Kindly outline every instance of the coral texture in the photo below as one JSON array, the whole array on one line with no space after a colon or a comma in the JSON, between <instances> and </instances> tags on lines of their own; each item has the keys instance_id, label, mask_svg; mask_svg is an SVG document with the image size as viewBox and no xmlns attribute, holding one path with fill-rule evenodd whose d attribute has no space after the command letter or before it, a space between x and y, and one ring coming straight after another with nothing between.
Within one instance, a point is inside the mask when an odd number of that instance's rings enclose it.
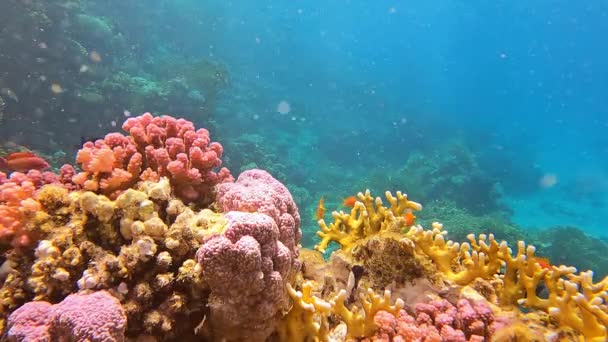
<instances>
[{"instance_id":1,"label":"coral texture","mask_svg":"<svg viewBox=\"0 0 608 342\"><path fill-rule=\"evenodd\" d=\"M232 211L255 212L266 214L274 220L279 229L279 240L293 252L297 253L296 245L301 240L301 221L298 209L288 189L281 183L264 170L253 169L242 172L234 183L224 183L219 185L217 191L217 202L221 211L225 212Z\"/></svg>"},{"instance_id":2,"label":"coral texture","mask_svg":"<svg viewBox=\"0 0 608 342\"><path fill-rule=\"evenodd\" d=\"M8 319L8 340L23 341L50 341L66 339L76 341L124 341L124 336L127 320L125 313L119 301L106 291L100 291L89 294L71 294L58 304L52 305L46 302L30 302L25 304L10 315Z\"/></svg>"},{"instance_id":3,"label":"coral texture","mask_svg":"<svg viewBox=\"0 0 608 342\"><path fill-rule=\"evenodd\" d=\"M28 227L27 222L40 208L39 203L33 198L40 187L46 184L59 183L62 173L59 177L51 172L41 172L37 170L31 170L26 173L16 172L11 173L10 177L0 171L0 243L9 243L14 247L28 247L33 245L37 240L36 234Z\"/></svg>"},{"instance_id":4,"label":"coral texture","mask_svg":"<svg viewBox=\"0 0 608 342\"><path fill-rule=\"evenodd\" d=\"M288 298L285 285L292 280L299 267L299 263L292 256L292 251L279 240L279 230L274 220L266 214L230 211L226 214L227 224L225 232L221 235L214 235L207 239L197 253L197 258L203 269L203 279L208 283L211 290L209 301L211 325L216 339L263 341L273 332L279 320L288 308Z\"/></svg>"},{"instance_id":5,"label":"coral texture","mask_svg":"<svg viewBox=\"0 0 608 342\"><path fill-rule=\"evenodd\" d=\"M148 112L138 117L127 119L122 128L130 134L126 136L119 133L108 134L104 139L85 143L82 149L78 152L76 160L84 171L73 177L73 181L85 189L113 197L142 180L157 180L161 177L168 177L176 196L187 202L196 202L203 205L211 203L214 198L213 188L216 184L234 180L227 168L214 171L221 166L222 146L216 142L211 142L209 132L205 129L196 130L192 122L182 119L176 119L170 116L154 117Z\"/></svg>"}]
</instances>

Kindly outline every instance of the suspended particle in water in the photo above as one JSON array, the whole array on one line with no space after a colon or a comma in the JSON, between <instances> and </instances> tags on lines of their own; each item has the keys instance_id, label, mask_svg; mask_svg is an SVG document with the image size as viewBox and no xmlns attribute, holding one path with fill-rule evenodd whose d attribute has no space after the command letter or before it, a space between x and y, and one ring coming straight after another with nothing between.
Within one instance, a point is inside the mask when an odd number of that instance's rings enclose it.
<instances>
[{"instance_id":1,"label":"suspended particle in water","mask_svg":"<svg viewBox=\"0 0 608 342\"><path fill-rule=\"evenodd\" d=\"M292 119L292 121L296 121L298 119L294 116L290 119Z\"/></svg>"},{"instance_id":2,"label":"suspended particle in water","mask_svg":"<svg viewBox=\"0 0 608 342\"><path fill-rule=\"evenodd\" d=\"M258 114L254 114L253 117L254 120L258 120L259 119L259 115Z\"/></svg>"},{"instance_id":3,"label":"suspended particle in water","mask_svg":"<svg viewBox=\"0 0 608 342\"><path fill-rule=\"evenodd\" d=\"M397 12L397 9L395 7L391 7L388 12L391 14L393 14Z\"/></svg>"},{"instance_id":4,"label":"suspended particle in water","mask_svg":"<svg viewBox=\"0 0 608 342\"><path fill-rule=\"evenodd\" d=\"M81 73L87 72L89 69L89 67L88 66L83 64L80 68L79 71Z\"/></svg>"},{"instance_id":5,"label":"suspended particle in water","mask_svg":"<svg viewBox=\"0 0 608 342\"><path fill-rule=\"evenodd\" d=\"M558 179L556 175L552 173L547 173L542 176L539 181L539 185L543 188L550 188L554 186L558 183Z\"/></svg>"},{"instance_id":6,"label":"suspended particle in water","mask_svg":"<svg viewBox=\"0 0 608 342\"><path fill-rule=\"evenodd\" d=\"M40 42L38 45L38 47L42 49L46 49L48 47L46 43L44 42Z\"/></svg>"},{"instance_id":7,"label":"suspended particle in water","mask_svg":"<svg viewBox=\"0 0 608 342\"><path fill-rule=\"evenodd\" d=\"M78 121L77 118L71 117L70 119L69 117L67 121L70 123L76 123Z\"/></svg>"},{"instance_id":8,"label":"suspended particle in water","mask_svg":"<svg viewBox=\"0 0 608 342\"><path fill-rule=\"evenodd\" d=\"M58 94L62 93L64 90L60 84L54 83L53 83L50 88L53 93Z\"/></svg>"},{"instance_id":9,"label":"suspended particle in water","mask_svg":"<svg viewBox=\"0 0 608 342\"><path fill-rule=\"evenodd\" d=\"M505 53L500 53L499 57L502 59L505 59L509 56Z\"/></svg>"},{"instance_id":10,"label":"suspended particle in water","mask_svg":"<svg viewBox=\"0 0 608 342\"><path fill-rule=\"evenodd\" d=\"M89 58L92 62L97 63L101 62L102 61L102 57L101 56L98 52L93 50L89 54Z\"/></svg>"},{"instance_id":11,"label":"suspended particle in water","mask_svg":"<svg viewBox=\"0 0 608 342\"><path fill-rule=\"evenodd\" d=\"M125 110L124 109L123 114L125 117L129 117L131 116L131 112L127 110Z\"/></svg>"},{"instance_id":12,"label":"suspended particle in water","mask_svg":"<svg viewBox=\"0 0 608 342\"><path fill-rule=\"evenodd\" d=\"M403 124L407 124L408 121L407 118L401 118L400 123Z\"/></svg>"},{"instance_id":13,"label":"suspended particle in water","mask_svg":"<svg viewBox=\"0 0 608 342\"><path fill-rule=\"evenodd\" d=\"M114 120L113 119L110 123L110 124L112 127L116 127L117 125L116 121Z\"/></svg>"},{"instance_id":14,"label":"suspended particle in water","mask_svg":"<svg viewBox=\"0 0 608 342\"><path fill-rule=\"evenodd\" d=\"M291 110L290 104L286 101L282 100L284 101L280 101L278 105L276 111L281 114L285 115L289 113Z\"/></svg>"},{"instance_id":15,"label":"suspended particle in water","mask_svg":"<svg viewBox=\"0 0 608 342\"><path fill-rule=\"evenodd\" d=\"M259 37L255 37L255 40L256 44L260 44L261 43L261 39Z\"/></svg>"}]
</instances>

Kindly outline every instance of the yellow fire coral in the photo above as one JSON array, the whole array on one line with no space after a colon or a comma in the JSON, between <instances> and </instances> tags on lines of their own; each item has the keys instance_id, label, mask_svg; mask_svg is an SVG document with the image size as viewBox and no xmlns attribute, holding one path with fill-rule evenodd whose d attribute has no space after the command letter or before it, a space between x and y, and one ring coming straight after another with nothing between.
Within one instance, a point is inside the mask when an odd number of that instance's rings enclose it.
<instances>
[{"instance_id":1,"label":"yellow fire coral","mask_svg":"<svg viewBox=\"0 0 608 342\"><path fill-rule=\"evenodd\" d=\"M386 289L382 295L376 294L371 288L359 296L360 309L354 304L349 308L346 303L348 293L342 289L331 301L325 301L313 294L315 284L311 281L306 281L302 286L302 291L298 291L288 286L289 293L294 303L292 309L284 319L279 334L281 341L318 341L327 340L329 333L329 327L328 318L330 314L337 315L346 326L346 338L353 338L369 336L377 329L374 318L378 311L385 311L396 315L404 306L403 300L398 299L391 305L391 293Z\"/></svg>"},{"instance_id":2,"label":"yellow fire coral","mask_svg":"<svg viewBox=\"0 0 608 342\"><path fill-rule=\"evenodd\" d=\"M385 207L380 198L373 199L368 191L364 194L358 193L359 200L350 213L338 212L332 213L334 221L328 225L323 220L319 220L321 242L315 248L323 253L331 241L337 242L341 247L341 253L351 253L353 249L373 236L382 236L404 242L404 246L412 246L417 256L423 256L431 260L445 281L458 285L467 285L478 279L491 280L496 289L500 305L506 309L518 305L547 312L554 323L560 328L573 330L587 341L606 341L608 337L608 277L594 284L591 272L577 272L576 268L563 266L553 266L549 269L541 267L536 261L535 248L520 241L514 253L505 241L498 242L492 234L468 235L468 242L456 243L445 239L447 233L439 223L433 223L432 229L426 231L420 226L414 226L405 231L406 227L403 220L399 219L406 209L420 210L422 205L408 200L406 196L398 192L395 198L388 191L386 195L391 207ZM547 298L542 298L536 294L537 288L542 285L546 287L549 294ZM344 320L353 321L353 317L340 309ZM367 332L365 322L357 322L364 332Z\"/></svg>"},{"instance_id":3,"label":"yellow fire coral","mask_svg":"<svg viewBox=\"0 0 608 342\"><path fill-rule=\"evenodd\" d=\"M407 195L397 191L395 198L388 190L385 195L391 207L385 207L382 201L379 197L374 199L371 195L369 189L364 193L357 193L358 200L354 205L350 213L332 211L334 222L327 225L323 219L319 221L320 230L317 234L321 237L321 242L314 248L324 253L330 242L334 241L341 245L342 250L349 251L354 246L357 241L373 234L378 234L382 232L394 231L398 232L400 227L396 226L397 218L405 214L407 210L413 210L420 211L423 207L418 203L408 200Z\"/></svg>"}]
</instances>

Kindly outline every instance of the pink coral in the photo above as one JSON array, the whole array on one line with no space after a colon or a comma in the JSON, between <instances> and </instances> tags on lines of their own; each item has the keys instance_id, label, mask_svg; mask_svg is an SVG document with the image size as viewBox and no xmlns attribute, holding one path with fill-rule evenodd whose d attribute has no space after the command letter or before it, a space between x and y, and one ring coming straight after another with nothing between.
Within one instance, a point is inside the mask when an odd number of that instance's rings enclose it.
<instances>
[{"instance_id":1,"label":"pink coral","mask_svg":"<svg viewBox=\"0 0 608 342\"><path fill-rule=\"evenodd\" d=\"M13 312L8 319L8 328L7 333L9 341L51 341L50 329L52 322L52 306L49 302L28 302Z\"/></svg>"},{"instance_id":2,"label":"pink coral","mask_svg":"<svg viewBox=\"0 0 608 342\"><path fill-rule=\"evenodd\" d=\"M396 318L393 314L381 310L375 315L374 320L379 329L370 340L375 341L395 341L399 340L412 341L422 341L469 342L484 341L497 329L504 327L504 319L495 316L488 304L482 300L471 300L463 298L457 301L456 306L444 299L436 299L426 303L418 303L415 307L415 316L410 316L405 310L401 310Z\"/></svg>"},{"instance_id":3,"label":"pink coral","mask_svg":"<svg viewBox=\"0 0 608 342\"><path fill-rule=\"evenodd\" d=\"M8 319L8 338L12 341L49 341L60 340L83 341L123 341L127 322L125 313L119 301L106 291L100 291L89 294L72 294L65 298L61 303L54 305L44 302L30 302L25 304L10 315Z\"/></svg>"},{"instance_id":4,"label":"pink coral","mask_svg":"<svg viewBox=\"0 0 608 342\"><path fill-rule=\"evenodd\" d=\"M119 133L108 134L104 139L85 143L77 155L76 161L84 171L71 178L75 183L87 190L95 191L113 197L142 180L156 180L162 177L169 177L176 196L187 202L196 202L206 206L214 200L214 186L220 183L234 181L227 168L215 169L221 167L222 146L216 142L211 142L209 132L204 129L196 130L192 122L167 116L154 117L148 112L141 116L127 119L122 128L130 134L126 136Z\"/></svg>"},{"instance_id":5,"label":"pink coral","mask_svg":"<svg viewBox=\"0 0 608 342\"><path fill-rule=\"evenodd\" d=\"M300 229L301 221L298 209L288 189L280 182L271 176L268 172L256 169L252 169L241 173L236 181L232 183L224 183L217 186L217 203L221 211L225 212L232 211L257 212L265 214L271 217L277 223L279 230L279 240L292 251L297 252L296 245L301 238L301 231Z\"/></svg>"},{"instance_id":6,"label":"pink coral","mask_svg":"<svg viewBox=\"0 0 608 342\"><path fill-rule=\"evenodd\" d=\"M197 259L202 266L204 279L211 289L209 300L210 314L209 319L216 339L241 340L265 340L274 330L288 303L288 296L285 290L286 283L291 280L299 268L299 264L289 249L279 239L279 229L275 221L267 214L231 211L224 215L228 221L226 231L221 235L216 235L207 239L197 252Z\"/></svg>"}]
</instances>

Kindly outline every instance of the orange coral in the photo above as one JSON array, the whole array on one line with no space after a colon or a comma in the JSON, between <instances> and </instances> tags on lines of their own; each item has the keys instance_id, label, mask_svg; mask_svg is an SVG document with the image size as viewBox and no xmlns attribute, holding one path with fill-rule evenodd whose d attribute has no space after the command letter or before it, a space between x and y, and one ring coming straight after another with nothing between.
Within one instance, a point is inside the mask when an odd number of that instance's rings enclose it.
<instances>
[{"instance_id":1,"label":"orange coral","mask_svg":"<svg viewBox=\"0 0 608 342\"><path fill-rule=\"evenodd\" d=\"M36 213L40 208L40 204L33 198L36 188L32 182L25 181L20 184L9 182L0 185L0 243L9 243L14 247L23 247L31 245L35 238L26 230L26 219Z\"/></svg>"}]
</instances>

